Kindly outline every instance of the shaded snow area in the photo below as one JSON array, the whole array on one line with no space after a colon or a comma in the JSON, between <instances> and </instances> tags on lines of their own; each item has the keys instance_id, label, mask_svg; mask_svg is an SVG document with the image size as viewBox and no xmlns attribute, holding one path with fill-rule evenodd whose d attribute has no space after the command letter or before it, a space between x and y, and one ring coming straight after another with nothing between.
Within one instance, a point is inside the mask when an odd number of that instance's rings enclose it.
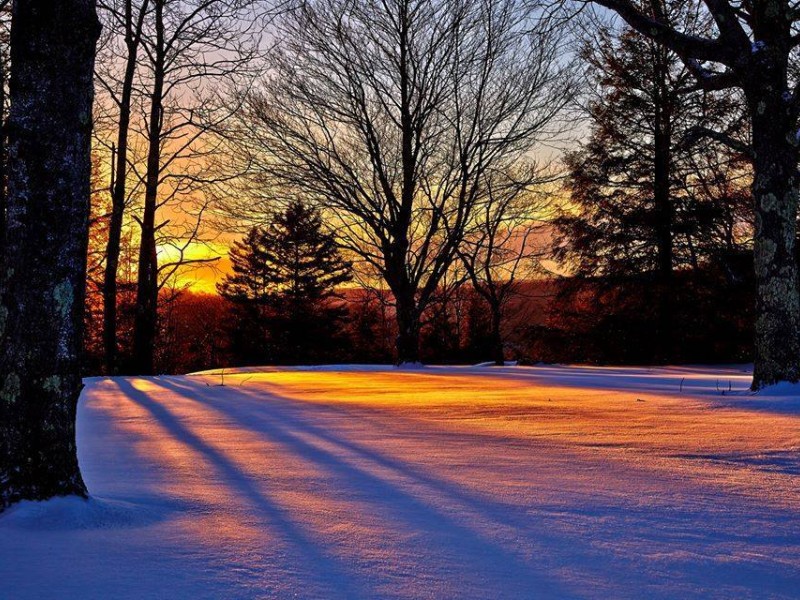
<instances>
[{"instance_id":1,"label":"shaded snow area","mask_svg":"<svg viewBox=\"0 0 800 600\"><path fill-rule=\"evenodd\" d=\"M756 395L748 394L749 372L735 368L632 369L510 366L498 368L424 368L413 370L361 367L273 370L244 369L179 377L90 379L79 408L79 453L86 480L94 498L87 502L73 498L18 505L0 517L0 597L14 599L163 599L310 598L328 599L673 598L800 598L800 397L788 385Z\"/></svg>"}]
</instances>

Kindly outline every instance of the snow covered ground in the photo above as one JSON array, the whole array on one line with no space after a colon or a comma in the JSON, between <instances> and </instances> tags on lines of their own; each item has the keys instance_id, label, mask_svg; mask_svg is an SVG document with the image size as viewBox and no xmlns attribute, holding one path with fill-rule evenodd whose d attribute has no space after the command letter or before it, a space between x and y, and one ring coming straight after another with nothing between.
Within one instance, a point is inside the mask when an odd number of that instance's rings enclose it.
<instances>
[{"instance_id":1,"label":"snow covered ground","mask_svg":"<svg viewBox=\"0 0 800 600\"><path fill-rule=\"evenodd\" d=\"M544 367L388 369L367 366L282 370L247 369L178 377L90 379L79 409L79 452L92 500L65 499L19 505L0 517L0 599L386 598L800 598L800 397L792 386L753 396L746 392L750 374L739 368L636 369Z\"/></svg>"}]
</instances>

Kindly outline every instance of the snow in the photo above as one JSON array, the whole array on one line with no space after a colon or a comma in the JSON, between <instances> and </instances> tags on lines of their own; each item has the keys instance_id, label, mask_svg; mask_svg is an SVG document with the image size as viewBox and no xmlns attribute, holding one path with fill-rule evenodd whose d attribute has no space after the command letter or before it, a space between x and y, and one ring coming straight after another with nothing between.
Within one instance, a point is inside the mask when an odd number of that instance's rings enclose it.
<instances>
[{"instance_id":1,"label":"snow","mask_svg":"<svg viewBox=\"0 0 800 600\"><path fill-rule=\"evenodd\" d=\"M429 367L413 370L359 365L288 369L229 369L178 377L88 379L78 416L79 454L92 499L62 498L43 503L21 503L0 516L0 599L229 598L796 598L800 596L800 398L796 387L784 386L750 394L748 367L615 368L552 366L522 367Z\"/></svg>"},{"instance_id":2,"label":"snow","mask_svg":"<svg viewBox=\"0 0 800 600\"><path fill-rule=\"evenodd\" d=\"M493 360L489 362L485 362L476 364L475 367L494 367L499 366ZM518 362L516 361L505 361L503 366L517 366Z\"/></svg>"},{"instance_id":3,"label":"snow","mask_svg":"<svg viewBox=\"0 0 800 600\"><path fill-rule=\"evenodd\" d=\"M762 389L757 392L757 395L769 397L787 397L800 400L800 383L782 382Z\"/></svg>"}]
</instances>

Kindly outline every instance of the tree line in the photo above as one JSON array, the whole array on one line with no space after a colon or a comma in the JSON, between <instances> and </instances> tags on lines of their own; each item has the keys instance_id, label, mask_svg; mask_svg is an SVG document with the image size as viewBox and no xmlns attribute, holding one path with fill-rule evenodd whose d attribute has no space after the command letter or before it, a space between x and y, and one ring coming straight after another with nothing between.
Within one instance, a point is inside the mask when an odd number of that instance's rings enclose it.
<instances>
[{"instance_id":1,"label":"tree line","mask_svg":"<svg viewBox=\"0 0 800 600\"><path fill-rule=\"evenodd\" d=\"M711 266L735 280L753 280L754 388L800 378L800 310L796 247L799 90L796 75L798 11L786 0L741 3L722 0L559 0L318 0L273 4L252 0L99 0L14 0L0 3L0 238L2 466L0 504L64 493L85 493L75 459L74 424L88 308L101 317L104 371L149 374L156 371L156 340L176 275L214 258L193 251L229 240L232 224L248 233L232 250L234 270L220 289L246 318L254 314L287 353L300 337L337 322L335 296L354 282L372 290L391 306L397 363L419 362L423 322L467 286L483 303L491 320L491 357L503 361L502 319L522 280L558 261L577 298L609 298L607 290L647 290L653 299L659 358L674 357L682 286L702 287ZM123 306L132 310L132 330L119 337ZM260 259L262 291L253 289L254 256ZM315 260L306 265L296 253L302 246ZM741 256L752 257L752 267L742 268Z\"/></svg>"}]
</instances>

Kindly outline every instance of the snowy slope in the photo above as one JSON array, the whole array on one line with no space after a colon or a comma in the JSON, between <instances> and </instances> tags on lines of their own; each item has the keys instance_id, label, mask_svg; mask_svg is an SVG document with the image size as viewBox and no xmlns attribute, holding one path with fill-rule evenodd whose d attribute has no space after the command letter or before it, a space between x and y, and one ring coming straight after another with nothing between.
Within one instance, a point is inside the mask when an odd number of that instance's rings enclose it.
<instances>
[{"instance_id":1,"label":"snowy slope","mask_svg":"<svg viewBox=\"0 0 800 600\"><path fill-rule=\"evenodd\" d=\"M79 409L79 452L92 500L65 499L19 505L0 517L0 599L170 598L800 598L800 397L789 387L753 396L746 391L750 375L741 368L606 369L569 367L431 368L406 371L373 367L330 367L287 370L245 369L179 377L90 379Z\"/></svg>"}]
</instances>

